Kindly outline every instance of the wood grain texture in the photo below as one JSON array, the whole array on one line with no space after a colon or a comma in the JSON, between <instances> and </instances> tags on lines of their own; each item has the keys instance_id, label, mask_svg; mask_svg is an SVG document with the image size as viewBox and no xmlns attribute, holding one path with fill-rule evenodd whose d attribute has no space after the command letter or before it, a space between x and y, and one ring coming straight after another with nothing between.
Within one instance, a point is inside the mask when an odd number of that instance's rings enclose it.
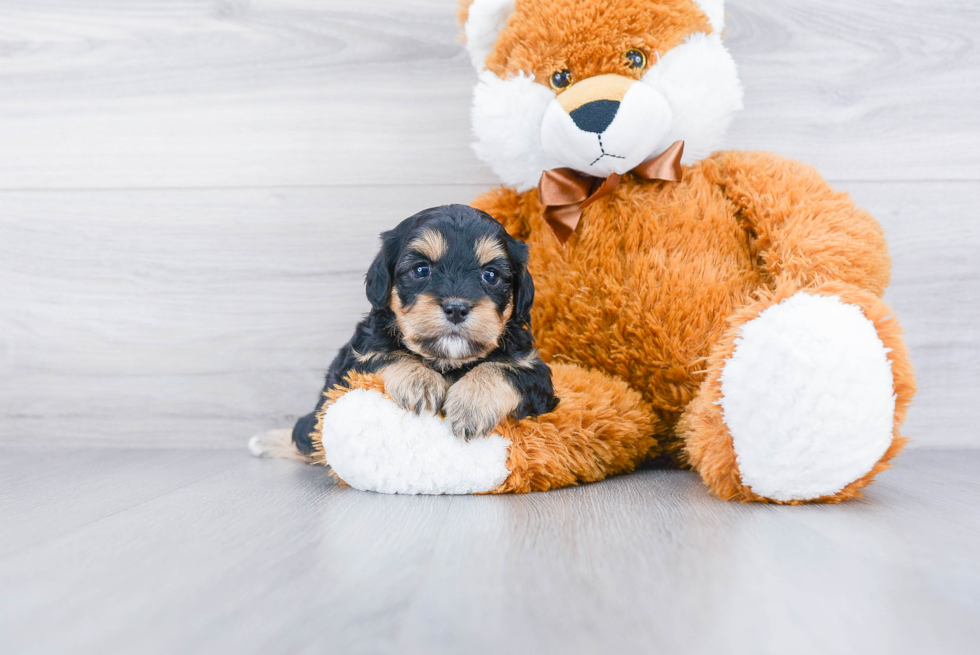
<instances>
[{"instance_id":1,"label":"wood grain texture","mask_svg":"<svg viewBox=\"0 0 980 655\"><path fill-rule=\"evenodd\" d=\"M476 79L457 40L453 0L378 2L290 0L190 0L166 3L124 0L89 2L6 0L0 11L0 188L244 187L285 185L495 183L493 176L468 149L470 90ZM980 174L980 124L978 88L980 8L973 0L946 0L940 5L924 0L826 0L790 5L779 0L729 1L727 38L746 87L746 107L734 124L725 146L772 150L813 163L832 179L900 180L977 179Z\"/></svg>"},{"instance_id":2,"label":"wood grain texture","mask_svg":"<svg viewBox=\"0 0 980 655\"><path fill-rule=\"evenodd\" d=\"M975 155L980 142L980 115L972 109L980 90L975 81L980 77L980 5L970 0L944 0L936 4L920 0L873 0L856 3L845 0L821 0L791 4L776 0L745 2L729 0L726 38L745 84L745 108L737 117L726 143L728 147L769 150L816 165L827 178L835 180L976 180L980 174L980 159Z\"/></svg>"},{"instance_id":3,"label":"wood grain texture","mask_svg":"<svg viewBox=\"0 0 980 655\"><path fill-rule=\"evenodd\" d=\"M29 549L47 540L53 539L236 466L238 462L229 459L225 452L204 450L144 451L142 455L130 453L117 456L95 448L71 449L44 447L27 450L6 449L0 457L0 545L0 558Z\"/></svg>"},{"instance_id":4,"label":"wood grain texture","mask_svg":"<svg viewBox=\"0 0 980 655\"><path fill-rule=\"evenodd\" d=\"M884 296L903 324L919 388L902 431L913 440L910 447L937 445L969 447L980 447L980 404L976 400L980 386L980 264L976 254L980 248L980 221L977 216L980 199L980 183L846 183L837 185L850 191L856 202L870 211L884 227L893 261L892 283Z\"/></svg>"},{"instance_id":5,"label":"wood grain texture","mask_svg":"<svg viewBox=\"0 0 980 655\"><path fill-rule=\"evenodd\" d=\"M471 71L456 38L452 0L408 0L396 2L186 0L163 3L140 0L89 2L8 0L0 4L0 423L0 441L234 447L256 430L285 426L312 405L323 370L366 306L360 283L381 231L421 207L468 200L496 182L468 149ZM978 5L967 0L950 0L939 7L921 0L822 1L803 4L730 1L727 38L746 84L746 109L737 118L727 145L771 149L809 161L879 217L889 233L896 273L888 296L907 330L922 388L906 425L914 446L978 446L980 367L980 264L977 259L980 164Z\"/></svg>"},{"instance_id":6,"label":"wood grain texture","mask_svg":"<svg viewBox=\"0 0 980 655\"><path fill-rule=\"evenodd\" d=\"M920 451L903 455L896 468L883 474L864 499L837 506L781 507L720 502L708 496L693 473L650 470L584 487L513 497L397 497L336 488L320 469L292 462L256 460L241 452L190 453L171 450L148 451L15 449L5 446L0 457L21 457L22 480L0 503L0 526L11 515L22 516L52 489L46 470L63 472L63 514L78 509L94 518L53 534L38 520L22 527L23 547L0 555L0 627L6 653L423 653L671 653L709 654L974 653L980 610L980 511L980 451ZM212 457L216 473L187 484L180 478L190 456ZM103 458L100 480L72 468L71 462L91 451ZM110 508L129 494L132 502L96 517L92 502L105 497Z\"/></svg>"},{"instance_id":7,"label":"wood grain texture","mask_svg":"<svg viewBox=\"0 0 980 655\"><path fill-rule=\"evenodd\" d=\"M271 425L284 426L313 407L322 384L322 376L339 346L349 339L359 315L368 310L362 278L379 245L378 234L416 210L445 202L470 200L479 187L398 187L381 194L356 187L318 189L1 193L6 215L0 217L0 285L6 300L0 304L0 352L10 374L0 377L0 439L75 441L154 445L173 443L240 447L245 436Z\"/></svg>"},{"instance_id":8,"label":"wood grain texture","mask_svg":"<svg viewBox=\"0 0 980 655\"><path fill-rule=\"evenodd\" d=\"M152 191L0 192L0 285L7 299L0 307L0 349L10 374L0 378L0 439L157 446L164 445L240 447L243 438L259 430L287 426L314 404L324 369L368 306L363 296L363 274L377 249L379 233L416 209L444 202L466 202L480 187L409 187L378 194L362 188ZM977 446L980 406L973 400L980 382L980 282L975 254L980 250L980 223L972 218L980 202L980 183L853 183L844 186L885 225L894 258L894 280L887 297L906 328L921 387L906 426L914 445Z\"/></svg>"}]
</instances>

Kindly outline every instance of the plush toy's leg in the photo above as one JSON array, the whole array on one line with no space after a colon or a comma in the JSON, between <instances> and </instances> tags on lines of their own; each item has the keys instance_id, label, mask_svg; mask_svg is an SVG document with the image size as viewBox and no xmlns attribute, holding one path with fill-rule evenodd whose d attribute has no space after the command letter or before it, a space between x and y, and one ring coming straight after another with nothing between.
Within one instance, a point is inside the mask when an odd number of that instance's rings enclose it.
<instances>
[{"instance_id":1,"label":"plush toy's leg","mask_svg":"<svg viewBox=\"0 0 980 655\"><path fill-rule=\"evenodd\" d=\"M516 422L508 421L498 427L498 431L511 442L508 464L509 476L494 493L541 491L581 483L598 481L608 476L633 471L640 463L660 452L655 435L662 431L646 402L622 380L567 364L552 364L554 390L560 401L555 411L537 418Z\"/></svg>"},{"instance_id":2,"label":"plush toy's leg","mask_svg":"<svg viewBox=\"0 0 980 655\"><path fill-rule=\"evenodd\" d=\"M841 282L800 290L788 284L758 299L731 317L729 327L709 359L706 379L678 425L690 461L716 497L730 499L793 503L813 501L838 502L858 495L901 449L905 441L898 431L916 386L900 328L887 306L876 295Z\"/></svg>"},{"instance_id":3,"label":"plush toy's leg","mask_svg":"<svg viewBox=\"0 0 980 655\"><path fill-rule=\"evenodd\" d=\"M599 479L632 470L657 448L652 413L642 398L622 381L566 364L552 366L555 391L560 400L557 410L537 418L503 422L491 436L466 442L454 436L446 422L434 415L416 415L401 409L387 396L378 376L354 375L349 378L351 388L331 390L314 434L316 461L329 464L340 479L358 489L392 493L421 494L501 493L545 490Z\"/></svg>"}]
</instances>

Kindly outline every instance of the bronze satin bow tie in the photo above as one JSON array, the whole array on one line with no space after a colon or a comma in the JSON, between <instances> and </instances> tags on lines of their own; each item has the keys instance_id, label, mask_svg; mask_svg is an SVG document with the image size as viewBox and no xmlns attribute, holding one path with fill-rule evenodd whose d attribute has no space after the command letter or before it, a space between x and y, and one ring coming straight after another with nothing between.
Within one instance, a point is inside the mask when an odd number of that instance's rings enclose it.
<instances>
[{"instance_id":1,"label":"bronze satin bow tie","mask_svg":"<svg viewBox=\"0 0 980 655\"><path fill-rule=\"evenodd\" d=\"M546 206L544 217L562 246L575 231L582 215L582 210L599 198L612 192L620 182L622 175L614 174L604 179L583 174L568 168L559 168L546 171L541 176L538 188L539 199ZM645 179L678 182L682 179L681 159L684 148L684 141L677 141L660 155L637 166L629 172Z\"/></svg>"}]
</instances>

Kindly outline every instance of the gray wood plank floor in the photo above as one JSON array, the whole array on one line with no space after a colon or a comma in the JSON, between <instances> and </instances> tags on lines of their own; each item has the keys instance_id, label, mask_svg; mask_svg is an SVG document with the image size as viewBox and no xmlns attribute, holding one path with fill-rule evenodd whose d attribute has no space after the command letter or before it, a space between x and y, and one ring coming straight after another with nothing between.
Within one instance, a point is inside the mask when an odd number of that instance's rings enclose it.
<instances>
[{"instance_id":1,"label":"gray wood plank floor","mask_svg":"<svg viewBox=\"0 0 980 655\"><path fill-rule=\"evenodd\" d=\"M580 488L509 497L396 497L336 487L321 469L286 461L253 460L240 451L41 448L0 445L0 650L5 653L638 653L829 654L976 653L980 618L980 451L909 451L860 500L839 506L782 507L725 503L709 497L693 473L650 470Z\"/></svg>"}]
</instances>

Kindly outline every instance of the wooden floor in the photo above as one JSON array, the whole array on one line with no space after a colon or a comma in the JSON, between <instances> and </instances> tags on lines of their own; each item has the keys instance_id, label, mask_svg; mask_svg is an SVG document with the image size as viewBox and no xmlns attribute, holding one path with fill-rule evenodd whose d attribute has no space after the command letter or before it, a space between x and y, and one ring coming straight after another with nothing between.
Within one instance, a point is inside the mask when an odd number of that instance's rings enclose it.
<instances>
[{"instance_id":1,"label":"wooden floor","mask_svg":"<svg viewBox=\"0 0 980 655\"><path fill-rule=\"evenodd\" d=\"M4 653L495 653L863 653L976 653L980 627L980 451L910 451L861 500L840 506L783 507L726 503L710 498L692 472L649 471L580 488L509 497L395 497L336 487L322 470L293 462L251 459L244 450L60 449L50 454L34 447L0 446L0 649Z\"/></svg>"}]
</instances>

